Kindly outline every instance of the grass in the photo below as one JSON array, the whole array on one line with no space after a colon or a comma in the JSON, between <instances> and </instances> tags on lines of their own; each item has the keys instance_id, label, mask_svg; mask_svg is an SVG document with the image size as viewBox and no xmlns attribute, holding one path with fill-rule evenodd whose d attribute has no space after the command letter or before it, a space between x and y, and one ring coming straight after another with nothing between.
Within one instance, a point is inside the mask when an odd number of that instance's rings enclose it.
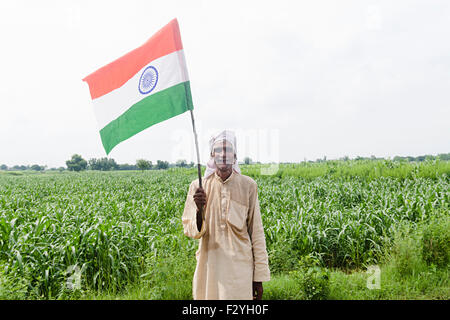
<instances>
[{"instance_id":1,"label":"grass","mask_svg":"<svg viewBox=\"0 0 450 320\"><path fill-rule=\"evenodd\" d=\"M424 299L449 299L449 291L449 179L448 162L431 161L418 164L407 163L342 161L316 164L281 165L279 173L273 176L260 176L258 166L243 166L242 171L257 180L272 279L265 286L265 299ZM184 236L180 219L189 182L196 178L196 169L173 168L169 170L140 172L22 173L14 176L7 172L0 174L0 299L191 299L197 242ZM375 264L381 267L381 290L366 289L366 267ZM82 274L80 288L74 291L66 287L69 267L77 267ZM311 254L317 259L310 265L299 265L299 261Z\"/></svg>"},{"instance_id":2,"label":"grass","mask_svg":"<svg viewBox=\"0 0 450 320\"><path fill-rule=\"evenodd\" d=\"M348 274L338 271L331 272L330 283L330 292L329 299L344 300L376 300L380 299L387 300L419 300L423 299L430 300L437 299L448 300L450 297L449 279L450 275L448 270L430 268L426 270L416 271L411 275L399 277L398 272L391 264L380 267L380 289L367 289L367 281L369 276L365 271L355 272Z\"/></svg>"},{"instance_id":3,"label":"grass","mask_svg":"<svg viewBox=\"0 0 450 320\"><path fill-rule=\"evenodd\" d=\"M330 282L330 292L329 299L385 299L394 300L399 299L403 300L408 299L439 299L448 300L450 296L450 269L448 263L441 263L450 253L450 218L447 214L435 217L431 223L424 223L414 224L406 222L399 224L396 229L395 234L384 250L384 255L379 265L380 271L380 289L367 289L369 275L365 270L346 273L336 269L331 273ZM430 259L428 243L441 239L441 245L436 248L433 255L436 259Z\"/></svg>"},{"instance_id":4,"label":"grass","mask_svg":"<svg viewBox=\"0 0 450 320\"><path fill-rule=\"evenodd\" d=\"M428 178L435 179L443 175L448 177L450 174L450 161L445 161L439 160L428 160L421 162L414 162L383 160L332 160L312 163L306 162L291 164L280 164L275 175L280 178L291 177L299 177L311 180L319 177L338 178L346 178L348 179L357 177L371 180L386 177L398 179ZM243 173L254 177L263 176L261 168L269 168L271 165L258 164L254 165L241 165Z\"/></svg>"},{"instance_id":5,"label":"grass","mask_svg":"<svg viewBox=\"0 0 450 320\"><path fill-rule=\"evenodd\" d=\"M450 228L436 228L436 226L448 226L450 219L443 215L430 224L423 224L413 228L409 223L400 224L379 265L379 288L368 289L368 284L373 273L367 272L367 268L345 272L339 269L325 269L328 273L328 281L326 295L321 299L340 300L430 300L435 299L448 300L450 296L450 270L448 265L436 265L427 258L427 254L423 250L430 239L443 238L448 239L450 235ZM103 292L87 292L82 299L165 299L169 300L186 299L192 299L192 276L194 271L195 261L192 257L186 257L178 255L162 258L149 264L149 271L138 284L133 284L119 294L110 294ZM264 283L264 300L287 300L312 299L305 291L305 284L301 277L313 267L307 266L300 270L300 279L298 272L294 271L274 274L269 282ZM446 242L447 247L442 247L437 254L440 257L448 255L448 247L450 242ZM314 286L317 282L309 279L310 285Z\"/></svg>"}]
</instances>

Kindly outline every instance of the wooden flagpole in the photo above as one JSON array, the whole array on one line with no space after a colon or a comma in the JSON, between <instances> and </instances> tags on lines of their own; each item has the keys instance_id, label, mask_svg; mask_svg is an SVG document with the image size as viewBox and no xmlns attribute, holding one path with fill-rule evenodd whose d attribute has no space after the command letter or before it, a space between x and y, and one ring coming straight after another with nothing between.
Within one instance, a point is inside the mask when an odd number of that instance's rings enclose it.
<instances>
[{"instance_id":1,"label":"wooden flagpole","mask_svg":"<svg viewBox=\"0 0 450 320\"><path fill-rule=\"evenodd\" d=\"M194 118L192 109L190 109L192 124L194 134L195 142L197 157L198 179L199 177L199 187L202 188L201 170L200 157L198 144L198 140L196 131ZM202 219L204 219L203 208L201 207L199 211L201 213Z\"/></svg>"},{"instance_id":2,"label":"wooden flagpole","mask_svg":"<svg viewBox=\"0 0 450 320\"><path fill-rule=\"evenodd\" d=\"M198 140L196 131L194 118L193 114L193 110L191 109L190 111L192 123L193 130L194 134L195 142L197 157L198 176L199 178L199 187L202 188L201 171L200 157L199 153Z\"/></svg>"}]
</instances>

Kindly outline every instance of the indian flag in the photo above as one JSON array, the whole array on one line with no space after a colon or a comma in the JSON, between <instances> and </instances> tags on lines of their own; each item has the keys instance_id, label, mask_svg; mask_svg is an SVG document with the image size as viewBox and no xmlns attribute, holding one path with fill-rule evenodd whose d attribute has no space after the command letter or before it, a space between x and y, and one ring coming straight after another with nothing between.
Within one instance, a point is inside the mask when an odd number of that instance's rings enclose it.
<instances>
[{"instance_id":1,"label":"indian flag","mask_svg":"<svg viewBox=\"0 0 450 320\"><path fill-rule=\"evenodd\" d=\"M99 69L83 79L88 84L93 103L94 110L99 126L102 143L107 154L118 144L152 125L193 109L190 85L178 23L175 18L140 47L126 54L120 58Z\"/></svg>"}]
</instances>

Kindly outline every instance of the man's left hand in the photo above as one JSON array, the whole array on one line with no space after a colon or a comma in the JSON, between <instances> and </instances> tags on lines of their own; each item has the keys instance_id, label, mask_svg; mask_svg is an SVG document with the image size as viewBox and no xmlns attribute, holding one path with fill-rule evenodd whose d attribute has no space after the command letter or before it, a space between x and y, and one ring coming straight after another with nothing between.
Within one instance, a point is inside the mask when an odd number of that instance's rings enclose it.
<instances>
[{"instance_id":1,"label":"man's left hand","mask_svg":"<svg viewBox=\"0 0 450 320\"><path fill-rule=\"evenodd\" d=\"M263 291L263 287L262 282L253 282L253 299L256 300L262 300Z\"/></svg>"}]
</instances>

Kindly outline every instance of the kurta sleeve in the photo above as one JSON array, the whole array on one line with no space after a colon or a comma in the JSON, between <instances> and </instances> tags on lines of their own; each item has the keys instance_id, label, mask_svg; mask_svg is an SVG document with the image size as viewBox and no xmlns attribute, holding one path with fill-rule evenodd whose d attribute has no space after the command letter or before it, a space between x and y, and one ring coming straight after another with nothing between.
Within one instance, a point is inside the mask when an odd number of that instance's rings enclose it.
<instances>
[{"instance_id":1,"label":"kurta sleeve","mask_svg":"<svg viewBox=\"0 0 450 320\"><path fill-rule=\"evenodd\" d=\"M185 235L192 238L197 239L201 238L205 234L206 230L206 225L205 220L203 220L200 232L197 227L196 215L197 211L197 207L194 201L193 195L198 187L198 180L194 180L190 185L185 204L182 220Z\"/></svg>"},{"instance_id":2,"label":"kurta sleeve","mask_svg":"<svg viewBox=\"0 0 450 320\"><path fill-rule=\"evenodd\" d=\"M253 253L254 261L254 265L253 282L262 282L270 280L270 272L268 262L268 256L266 248L265 237L262 222L258 198L257 191L257 186L256 183L250 194L248 222L248 231L252 244Z\"/></svg>"}]
</instances>

